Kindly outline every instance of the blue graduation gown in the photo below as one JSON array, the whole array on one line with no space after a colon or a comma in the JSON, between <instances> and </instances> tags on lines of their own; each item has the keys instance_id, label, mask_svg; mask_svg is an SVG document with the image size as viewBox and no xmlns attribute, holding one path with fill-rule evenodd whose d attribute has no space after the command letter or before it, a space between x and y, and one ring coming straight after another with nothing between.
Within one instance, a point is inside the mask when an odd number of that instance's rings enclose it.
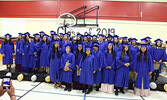
<instances>
[{"instance_id":1,"label":"blue graduation gown","mask_svg":"<svg viewBox=\"0 0 167 100\"><path fill-rule=\"evenodd\" d=\"M39 63L40 63L39 59L40 61L40 51L37 51L37 50L34 45L35 43L32 41L31 40L30 47L30 53L29 51L30 57L30 68L35 68L35 67L39 68L40 67ZM36 52L37 53L37 57L33 54Z\"/></svg>"},{"instance_id":2,"label":"blue graduation gown","mask_svg":"<svg viewBox=\"0 0 167 100\"><path fill-rule=\"evenodd\" d=\"M139 47L137 46L133 47L135 46L130 45L129 48L129 52L131 56L132 63L131 67L133 67L133 62L135 61L133 61L135 56L139 51Z\"/></svg>"},{"instance_id":3,"label":"blue graduation gown","mask_svg":"<svg viewBox=\"0 0 167 100\"><path fill-rule=\"evenodd\" d=\"M83 49L84 53L86 50L85 51L86 47L87 46L88 46L92 48L93 46L92 42L88 43L89 42L83 42Z\"/></svg>"},{"instance_id":4,"label":"blue graduation gown","mask_svg":"<svg viewBox=\"0 0 167 100\"><path fill-rule=\"evenodd\" d=\"M75 69L73 73L73 81L79 82L79 77L81 76L77 76L77 70L76 65L80 66L79 65L80 61L82 57L82 55L83 54L79 53L77 58L75 58ZM74 57L76 53L77 52L74 52Z\"/></svg>"},{"instance_id":5,"label":"blue graduation gown","mask_svg":"<svg viewBox=\"0 0 167 100\"><path fill-rule=\"evenodd\" d=\"M122 47L120 43L118 43L118 48L116 44L114 46L114 50L116 54L118 54L116 53L122 50Z\"/></svg>"},{"instance_id":6,"label":"blue graduation gown","mask_svg":"<svg viewBox=\"0 0 167 100\"><path fill-rule=\"evenodd\" d=\"M55 51L55 58L52 58L52 49L50 49L48 53L48 57L50 70L50 79L52 82L56 82L57 78L59 82L60 80L60 76L61 72L60 67L61 61L60 63L61 59L62 58L58 58L57 53L57 51ZM60 53L60 57L61 55L61 49L59 53Z\"/></svg>"},{"instance_id":7,"label":"blue graduation gown","mask_svg":"<svg viewBox=\"0 0 167 100\"><path fill-rule=\"evenodd\" d=\"M152 52L153 48L152 45L148 44L147 47L147 51L152 57Z\"/></svg>"},{"instance_id":8,"label":"blue graduation gown","mask_svg":"<svg viewBox=\"0 0 167 100\"><path fill-rule=\"evenodd\" d=\"M107 48L107 46L105 42L99 42L99 49L103 54Z\"/></svg>"},{"instance_id":9,"label":"blue graduation gown","mask_svg":"<svg viewBox=\"0 0 167 100\"><path fill-rule=\"evenodd\" d=\"M27 40L26 45L24 40L23 39L21 42L20 49L20 53L23 54L24 52L24 57L22 54L22 63L21 68L22 66L21 70L25 72L28 72L29 71L30 63L30 57L29 52L30 48L30 44Z\"/></svg>"},{"instance_id":10,"label":"blue graduation gown","mask_svg":"<svg viewBox=\"0 0 167 100\"><path fill-rule=\"evenodd\" d=\"M1 49L1 54L2 54L6 55L3 57L3 63L4 65L9 64L13 64L13 55L12 55L14 52L14 46L13 41L11 45L10 45L8 41L5 45L4 42L2 42Z\"/></svg>"},{"instance_id":11,"label":"blue graduation gown","mask_svg":"<svg viewBox=\"0 0 167 100\"><path fill-rule=\"evenodd\" d=\"M94 75L94 83L101 83L102 79L102 71L97 70L100 68L103 68L104 64L104 54L99 50L95 52L93 49L92 53L95 57L97 60L97 67L99 67L96 71L96 73Z\"/></svg>"},{"instance_id":12,"label":"blue graduation gown","mask_svg":"<svg viewBox=\"0 0 167 100\"><path fill-rule=\"evenodd\" d=\"M15 60L15 64L21 65L22 61L21 58L22 60L22 53L21 55L20 50L21 41L17 41L16 44L16 53ZM19 51L17 51L18 49Z\"/></svg>"},{"instance_id":13,"label":"blue graduation gown","mask_svg":"<svg viewBox=\"0 0 167 100\"><path fill-rule=\"evenodd\" d=\"M130 59L128 55L126 53L123 60L122 62L121 60L121 52L118 52L116 56L116 70L115 77L115 81L114 85L118 87L128 87L129 81L129 70L130 66L127 67L123 65L126 63L130 63L131 66L131 64Z\"/></svg>"},{"instance_id":14,"label":"blue graduation gown","mask_svg":"<svg viewBox=\"0 0 167 100\"><path fill-rule=\"evenodd\" d=\"M114 75L115 71L114 73L115 67L115 58L113 58L112 53L108 53L108 55L106 55L105 54L103 71L102 79L102 83L109 84L114 84ZM113 67L111 69L107 69L105 68L109 66ZM105 51L105 53L106 54L107 51Z\"/></svg>"},{"instance_id":15,"label":"blue graduation gown","mask_svg":"<svg viewBox=\"0 0 167 100\"><path fill-rule=\"evenodd\" d=\"M61 63L60 67L62 70L60 78L60 81L68 83L72 83L72 71L64 71L64 68L67 61L69 61L70 64L69 69L74 70L75 68L75 57L72 53L66 54L68 53L64 53L61 58Z\"/></svg>"},{"instance_id":16,"label":"blue graduation gown","mask_svg":"<svg viewBox=\"0 0 167 100\"><path fill-rule=\"evenodd\" d=\"M161 59L163 61L161 62L166 61L167 61L167 57L166 52L164 48L160 49L161 48L153 48L152 51L152 56L153 60L157 61L158 63ZM156 70L153 72L160 73L161 73L161 63L159 69L160 70Z\"/></svg>"},{"instance_id":17,"label":"blue graduation gown","mask_svg":"<svg viewBox=\"0 0 167 100\"><path fill-rule=\"evenodd\" d=\"M135 83L135 87L141 89L142 89L142 80L143 82L143 89L149 89L149 82L150 84L149 79L149 72L153 72L154 71L153 62L150 54L146 55L149 57L147 57L147 61L145 63L144 56L145 55L142 55L140 63L138 57L139 53L135 55L134 64L133 71L137 72L137 77Z\"/></svg>"},{"instance_id":18,"label":"blue graduation gown","mask_svg":"<svg viewBox=\"0 0 167 100\"><path fill-rule=\"evenodd\" d=\"M85 84L89 85L93 85L94 83L94 76L93 72L97 70L98 69L97 60L93 55L89 55L91 56L87 56L83 62L82 59L83 59L82 57L79 65L79 68L81 68L81 70L79 82Z\"/></svg>"}]
</instances>

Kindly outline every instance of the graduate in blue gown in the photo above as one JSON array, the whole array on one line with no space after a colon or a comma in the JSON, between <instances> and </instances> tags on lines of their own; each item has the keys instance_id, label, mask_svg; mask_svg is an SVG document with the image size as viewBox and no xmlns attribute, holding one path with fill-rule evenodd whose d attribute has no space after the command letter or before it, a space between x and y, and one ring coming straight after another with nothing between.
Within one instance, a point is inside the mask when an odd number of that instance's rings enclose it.
<instances>
[{"instance_id":1,"label":"graduate in blue gown","mask_svg":"<svg viewBox=\"0 0 167 100\"><path fill-rule=\"evenodd\" d=\"M49 63L47 58L46 55L48 54L49 50L51 47L50 48L50 43L48 39L48 35L46 33L43 37L43 40L39 43L35 44L35 46L37 50L38 51L42 52L40 54L40 67L44 68L43 69L43 73L48 73L49 71L48 66L49 68Z\"/></svg>"},{"instance_id":2,"label":"graduate in blue gown","mask_svg":"<svg viewBox=\"0 0 167 100\"><path fill-rule=\"evenodd\" d=\"M108 47L108 43L112 42L112 35L110 34L108 34L107 39L107 41L105 41L106 47L106 51Z\"/></svg>"},{"instance_id":3,"label":"graduate in blue gown","mask_svg":"<svg viewBox=\"0 0 167 100\"><path fill-rule=\"evenodd\" d=\"M90 93L92 88L91 87L93 86L94 82L94 75L95 73L99 68L97 64L97 59L93 56L95 55L91 55L91 47L87 46L89 47L84 48L86 49L86 51L83 56L80 62L79 67L81 70L79 82L82 83L84 88L82 92L84 93L86 90L86 85L88 85L88 89L87 94L88 94Z\"/></svg>"},{"instance_id":4,"label":"graduate in blue gown","mask_svg":"<svg viewBox=\"0 0 167 100\"><path fill-rule=\"evenodd\" d=\"M90 46L89 47L93 48L92 47L93 45L92 44L91 37L92 37L89 33L86 37L87 37L87 41L85 42L84 43L84 47ZM84 52L85 52L85 48L84 48Z\"/></svg>"},{"instance_id":5,"label":"graduate in blue gown","mask_svg":"<svg viewBox=\"0 0 167 100\"><path fill-rule=\"evenodd\" d=\"M51 48L52 46L55 41L60 41L58 40L58 36L55 32L54 34L53 32L52 37L50 40L50 42Z\"/></svg>"},{"instance_id":6,"label":"graduate in blue gown","mask_svg":"<svg viewBox=\"0 0 167 100\"><path fill-rule=\"evenodd\" d=\"M104 35L100 34L99 37L99 49L103 54L104 52L107 48L105 47L107 47L105 41L103 41Z\"/></svg>"},{"instance_id":7,"label":"graduate in blue gown","mask_svg":"<svg viewBox=\"0 0 167 100\"><path fill-rule=\"evenodd\" d=\"M20 47L20 52L22 55L22 60L21 71L24 72L29 72L30 64L30 57L29 53L30 49L30 44L31 40L30 37L30 33L28 32L27 31L24 35L24 40L22 40Z\"/></svg>"},{"instance_id":8,"label":"graduate in blue gown","mask_svg":"<svg viewBox=\"0 0 167 100\"><path fill-rule=\"evenodd\" d=\"M55 31L51 30L50 33L50 37L47 39L50 41L52 41L54 33L55 34L57 33Z\"/></svg>"},{"instance_id":9,"label":"graduate in blue gown","mask_svg":"<svg viewBox=\"0 0 167 100\"><path fill-rule=\"evenodd\" d=\"M73 52L74 54L78 47L78 44L82 43L81 35L82 36L79 32L77 35L76 41L73 45Z\"/></svg>"},{"instance_id":10,"label":"graduate in blue gown","mask_svg":"<svg viewBox=\"0 0 167 100\"><path fill-rule=\"evenodd\" d=\"M21 61L22 57L22 54L20 52L20 48L21 42L23 38L23 34L21 33L17 33L19 34L18 39L16 43L16 50L15 63L16 67L15 65L15 70L16 72L20 72L21 71L21 67L22 59Z\"/></svg>"},{"instance_id":11,"label":"graduate in blue gown","mask_svg":"<svg viewBox=\"0 0 167 100\"><path fill-rule=\"evenodd\" d=\"M71 47L71 52L74 53L75 51L75 42L73 37L70 37Z\"/></svg>"},{"instance_id":12,"label":"graduate in blue gown","mask_svg":"<svg viewBox=\"0 0 167 100\"><path fill-rule=\"evenodd\" d=\"M57 40L58 41L54 41L51 49L49 50L48 55L49 64L50 70L50 79L53 83L54 81L54 87L57 89L58 88L56 83L58 80L59 84L59 87L62 88L60 80L61 71L60 68L61 62L61 58L62 52L59 46L59 41Z\"/></svg>"},{"instance_id":13,"label":"graduate in blue gown","mask_svg":"<svg viewBox=\"0 0 167 100\"><path fill-rule=\"evenodd\" d=\"M108 42L108 46L107 49L104 54L105 54L104 61L103 71L102 76L102 80L101 89L103 92L112 93L113 93L114 89L114 75L115 77L114 73L115 75L114 69L115 71L115 57L114 44L112 42Z\"/></svg>"},{"instance_id":14,"label":"graduate in blue gown","mask_svg":"<svg viewBox=\"0 0 167 100\"><path fill-rule=\"evenodd\" d=\"M64 35L64 40L63 40L61 45L63 46L61 47L63 51L63 53L66 53L65 48L66 45L69 44L71 48L72 51L72 44L69 40L69 35L70 34L66 33Z\"/></svg>"},{"instance_id":15,"label":"graduate in blue gown","mask_svg":"<svg viewBox=\"0 0 167 100\"><path fill-rule=\"evenodd\" d=\"M31 71L35 73L36 73L38 68L40 67L39 62L40 64L40 51L37 51L36 47L35 49L35 44L39 43L40 41L40 37L38 33L37 33L32 36L34 36L34 40L32 42L31 40L30 47L30 52L29 50L30 58L30 67L32 70Z\"/></svg>"},{"instance_id":16,"label":"graduate in blue gown","mask_svg":"<svg viewBox=\"0 0 167 100\"><path fill-rule=\"evenodd\" d=\"M43 37L45 34L46 33L42 31L38 32L40 33L40 43L43 39Z\"/></svg>"},{"instance_id":17,"label":"graduate in blue gown","mask_svg":"<svg viewBox=\"0 0 167 100\"><path fill-rule=\"evenodd\" d=\"M119 36L115 35L113 37L114 49L114 50L117 55L117 51L118 52L122 50L122 47L120 43L119 42Z\"/></svg>"},{"instance_id":18,"label":"graduate in blue gown","mask_svg":"<svg viewBox=\"0 0 167 100\"><path fill-rule=\"evenodd\" d=\"M121 46L124 46L122 45L128 43L128 37L122 37L122 41Z\"/></svg>"},{"instance_id":19,"label":"graduate in blue gown","mask_svg":"<svg viewBox=\"0 0 167 100\"><path fill-rule=\"evenodd\" d=\"M162 42L164 42L160 39L158 39L153 42L155 42L155 46L153 48L152 53L152 57L154 64L160 64L159 69L155 69L155 70L152 74L152 81L156 81L159 75L160 72L161 74L161 65L163 61L167 61L167 57L166 52L164 48L162 48Z\"/></svg>"},{"instance_id":20,"label":"graduate in blue gown","mask_svg":"<svg viewBox=\"0 0 167 100\"><path fill-rule=\"evenodd\" d=\"M93 35L92 38L92 43L97 42L97 35Z\"/></svg>"},{"instance_id":21,"label":"graduate in blue gown","mask_svg":"<svg viewBox=\"0 0 167 100\"><path fill-rule=\"evenodd\" d=\"M99 49L99 43L97 42L96 41L93 45L92 55L94 55L97 60L97 67L99 67L95 74L94 75L94 82L96 85L96 91L99 91L100 85L100 84L102 81L102 73L101 69L103 68L104 64L104 53L102 53Z\"/></svg>"},{"instance_id":22,"label":"graduate in blue gown","mask_svg":"<svg viewBox=\"0 0 167 100\"><path fill-rule=\"evenodd\" d=\"M7 65L6 66L9 71L11 70L11 66L13 63L13 57L15 52L14 49L14 44L11 40L12 35L11 37L11 35L7 33L5 36L5 40L6 41L2 42L0 53L2 54L3 60L3 65Z\"/></svg>"},{"instance_id":23,"label":"graduate in blue gown","mask_svg":"<svg viewBox=\"0 0 167 100\"><path fill-rule=\"evenodd\" d=\"M82 86L81 85L79 82L79 79L80 75L76 73L78 72L79 74L80 71L79 64L82 57L84 53L83 50L83 44L82 43L78 43L76 51L74 52L75 58L75 67L76 67L74 71L73 72L73 89L79 89L80 90Z\"/></svg>"},{"instance_id":24,"label":"graduate in blue gown","mask_svg":"<svg viewBox=\"0 0 167 100\"><path fill-rule=\"evenodd\" d=\"M152 50L153 48L151 44L151 38L150 37L146 37L145 39L147 44L147 52L151 54L152 57Z\"/></svg>"},{"instance_id":25,"label":"graduate in blue gown","mask_svg":"<svg viewBox=\"0 0 167 100\"><path fill-rule=\"evenodd\" d=\"M118 88L120 88L120 92L124 94L125 93L124 91L124 87L126 87L127 89L129 82L129 71L131 64L131 57L129 51L129 44L123 44L123 47L120 53L119 51L116 55L116 69L115 78L115 82L114 84L116 88L115 95L118 95Z\"/></svg>"},{"instance_id":26,"label":"graduate in blue gown","mask_svg":"<svg viewBox=\"0 0 167 100\"><path fill-rule=\"evenodd\" d=\"M64 36L64 35L65 34L61 33L59 35L59 42L60 48L62 48L62 44Z\"/></svg>"},{"instance_id":27,"label":"graduate in blue gown","mask_svg":"<svg viewBox=\"0 0 167 100\"><path fill-rule=\"evenodd\" d=\"M149 82L150 84L149 75L150 74L154 71L152 58L150 54L147 51L147 46L146 44L142 44L141 47L140 51L139 53L135 55L134 64L133 70L136 74L137 72L137 75L134 87L136 88L134 88L134 92L136 95L143 96L148 96L150 95Z\"/></svg>"},{"instance_id":28,"label":"graduate in blue gown","mask_svg":"<svg viewBox=\"0 0 167 100\"><path fill-rule=\"evenodd\" d=\"M74 54L73 54L70 52L71 48L70 44L66 44L65 49L66 52L62 55L61 60L60 70L61 69L62 69L61 76L60 75L60 80L61 82L65 82L65 86L66 86L64 90L70 92L71 90L72 76L72 72L75 68L75 58ZM66 66L68 67L65 67Z\"/></svg>"}]
</instances>

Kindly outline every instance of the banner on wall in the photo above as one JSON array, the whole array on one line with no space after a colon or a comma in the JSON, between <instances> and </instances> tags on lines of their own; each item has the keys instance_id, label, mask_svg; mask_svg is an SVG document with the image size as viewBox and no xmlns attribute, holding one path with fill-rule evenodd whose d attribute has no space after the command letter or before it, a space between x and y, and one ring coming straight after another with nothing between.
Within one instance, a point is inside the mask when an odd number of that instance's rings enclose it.
<instances>
[{"instance_id":1,"label":"banner on wall","mask_svg":"<svg viewBox=\"0 0 167 100\"><path fill-rule=\"evenodd\" d=\"M1 34L0 35L3 36L7 33L10 33L13 37L17 37L18 35L18 33L23 32L24 32L25 25L25 21L20 20L22 21L18 20L1 20Z\"/></svg>"},{"instance_id":2,"label":"banner on wall","mask_svg":"<svg viewBox=\"0 0 167 100\"><path fill-rule=\"evenodd\" d=\"M96 28L90 27L92 28L86 27L68 27L70 28L66 28L66 32L69 33L71 33L71 36L75 38L78 32L83 35L87 34L96 35L102 34L107 36L109 34L113 35L117 34L118 36L118 29L117 28L107 27L94 27ZM64 33L65 31L65 29L63 28L57 28L57 32L60 33Z\"/></svg>"}]
</instances>

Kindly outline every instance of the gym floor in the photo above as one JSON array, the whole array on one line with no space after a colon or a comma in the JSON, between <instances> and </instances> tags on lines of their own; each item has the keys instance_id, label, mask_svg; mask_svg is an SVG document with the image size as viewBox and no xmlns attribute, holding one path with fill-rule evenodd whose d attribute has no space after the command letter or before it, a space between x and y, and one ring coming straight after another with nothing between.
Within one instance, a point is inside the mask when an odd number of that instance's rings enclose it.
<instances>
[{"instance_id":1,"label":"gym floor","mask_svg":"<svg viewBox=\"0 0 167 100\"><path fill-rule=\"evenodd\" d=\"M106 93L93 91L93 92L87 95L88 94L83 94L82 91L74 90L72 90L71 92L63 91L65 90L58 88L59 89L55 89L53 86L53 84L51 84L43 82L38 82L22 81L20 82L16 80L13 80L13 84L15 88L15 92L17 100L51 100L55 99L60 100L96 100L166 100L167 96L167 92L157 91L151 91L151 95L148 97L143 97L137 96L133 94L133 90L127 90L125 94L121 94L120 92L119 96L115 96L114 94L110 94ZM0 96L0 100L10 100L10 99L6 92L1 98ZM7 67L1 65L0 68L1 71ZM3 79L0 79L0 83L2 80Z\"/></svg>"}]
</instances>

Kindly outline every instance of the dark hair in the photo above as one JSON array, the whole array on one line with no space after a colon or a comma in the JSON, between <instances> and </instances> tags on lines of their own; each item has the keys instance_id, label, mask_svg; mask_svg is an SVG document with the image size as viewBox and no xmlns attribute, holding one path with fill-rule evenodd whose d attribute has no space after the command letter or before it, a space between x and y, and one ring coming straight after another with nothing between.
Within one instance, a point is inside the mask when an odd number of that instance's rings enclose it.
<instances>
[{"instance_id":1,"label":"dark hair","mask_svg":"<svg viewBox=\"0 0 167 100\"><path fill-rule=\"evenodd\" d=\"M115 57L115 54L114 47L113 45L111 50L113 58ZM107 56L109 52L109 49L107 47L107 51L105 55L106 56Z\"/></svg>"},{"instance_id":2,"label":"dark hair","mask_svg":"<svg viewBox=\"0 0 167 100\"><path fill-rule=\"evenodd\" d=\"M144 57L145 55L144 59L146 63L147 59L147 48L145 52L144 53ZM142 53L141 49L140 48L140 52L138 56L139 60L140 61L141 61Z\"/></svg>"},{"instance_id":3,"label":"dark hair","mask_svg":"<svg viewBox=\"0 0 167 100\"><path fill-rule=\"evenodd\" d=\"M48 45L50 43L47 37L46 36L46 44ZM45 41L43 39L41 42L42 44L45 43Z\"/></svg>"},{"instance_id":4,"label":"dark hair","mask_svg":"<svg viewBox=\"0 0 167 100\"><path fill-rule=\"evenodd\" d=\"M82 57L84 53L83 52L83 46L80 52L78 49L78 46L76 50L75 58L78 58L79 53L81 53Z\"/></svg>"},{"instance_id":5,"label":"dark hair","mask_svg":"<svg viewBox=\"0 0 167 100\"><path fill-rule=\"evenodd\" d=\"M25 35L24 38L24 42L26 45L27 41L28 41L29 44L29 40L26 39L27 36L30 38L30 36L28 35Z\"/></svg>"},{"instance_id":6,"label":"dark hair","mask_svg":"<svg viewBox=\"0 0 167 100\"><path fill-rule=\"evenodd\" d=\"M7 44L8 41L11 46L13 44L11 40L11 38L8 40L5 38L4 44Z\"/></svg>"},{"instance_id":7,"label":"dark hair","mask_svg":"<svg viewBox=\"0 0 167 100\"><path fill-rule=\"evenodd\" d=\"M125 57L125 50L124 50L125 49L125 46L123 46L122 50L121 50L121 61L124 61L124 57ZM128 51L126 52L131 62L131 56L130 56L129 49L128 49ZM129 47L128 47L129 48Z\"/></svg>"},{"instance_id":8,"label":"dark hair","mask_svg":"<svg viewBox=\"0 0 167 100\"><path fill-rule=\"evenodd\" d=\"M116 44L113 40L114 44L115 47L115 44L118 48L118 41Z\"/></svg>"},{"instance_id":9,"label":"dark hair","mask_svg":"<svg viewBox=\"0 0 167 100\"><path fill-rule=\"evenodd\" d=\"M54 42L52 49L52 58L55 59L55 51L57 51L57 57L60 58L61 54L60 56L60 52L59 47L55 47L54 45L56 44Z\"/></svg>"},{"instance_id":10,"label":"dark hair","mask_svg":"<svg viewBox=\"0 0 167 100\"><path fill-rule=\"evenodd\" d=\"M84 61L87 56L86 52L85 50L82 60L84 63ZM90 51L91 51L91 50L90 49ZM91 52L90 53L91 55Z\"/></svg>"},{"instance_id":11,"label":"dark hair","mask_svg":"<svg viewBox=\"0 0 167 100\"><path fill-rule=\"evenodd\" d=\"M36 40L34 36L34 41L33 39L34 43L36 43L40 42L40 39Z\"/></svg>"},{"instance_id":12,"label":"dark hair","mask_svg":"<svg viewBox=\"0 0 167 100\"><path fill-rule=\"evenodd\" d=\"M17 41L18 42L22 39L18 38ZM21 35L21 37L22 37L22 36Z\"/></svg>"}]
</instances>

